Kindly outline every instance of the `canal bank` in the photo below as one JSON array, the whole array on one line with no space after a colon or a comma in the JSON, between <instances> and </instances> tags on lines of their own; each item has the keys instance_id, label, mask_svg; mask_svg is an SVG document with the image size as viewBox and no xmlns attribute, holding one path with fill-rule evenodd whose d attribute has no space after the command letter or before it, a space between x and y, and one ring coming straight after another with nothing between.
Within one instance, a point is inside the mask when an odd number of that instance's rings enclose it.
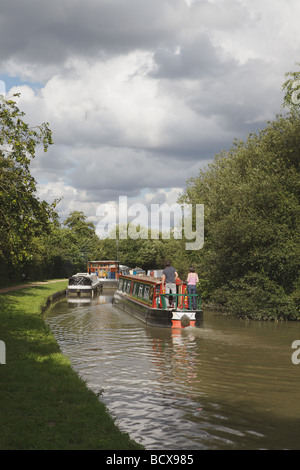
<instances>
[{"instance_id":1,"label":"canal bank","mask_svg":"<svg viewBox=\"0 0 300 470\"><path fill-rule=\"evenodd\" d=\"M4 342L6 351L5 364L0 364L1 421L0 450L91 450L139 450L143 447L131 440L128 434L120 431L105 406L73 369L68 358L63 355L55 339L41 314L58 294L64 293L67 286L66 280L53 283L44 283L0 294L0 340Z\"/></svg>"}]
</instances>

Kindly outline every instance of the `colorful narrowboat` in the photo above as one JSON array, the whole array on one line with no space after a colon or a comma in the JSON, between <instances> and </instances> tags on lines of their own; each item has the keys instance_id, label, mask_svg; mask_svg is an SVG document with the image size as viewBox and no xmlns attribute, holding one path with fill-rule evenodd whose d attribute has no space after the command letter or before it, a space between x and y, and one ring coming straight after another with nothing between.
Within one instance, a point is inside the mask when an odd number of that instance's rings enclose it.
<instances>
[{"instance_id":1,"label":"colorful narrowboat","mask_svg":"<svg viewBox=\"0 0 300 470\"><path fill-rule=\"evenodd\" d=\"M195 295L198 307L194 310L190 310L189 307L192 295L188 295L186 289L186 284L181 281L177 283L177 291L176 295L165 294L163 284L161 280L153 277L134 275L120 275L118 287L113 296L113 304L123 310L151 326L173 328L198 327L202 325L203 321L203 312L201 308L201 296ZM170 301L174 302L170 305Z\"/></svg>"},{"instance_id":2,"label":"colorful narrowboat","mask_svg":"<svg viewBox=\"0 0 300 470\"><path fill-rule=\"evenodd\" d=\"M113 288L117 288L118 285L119 269L120 264L119 261L113 260L101 260L99 261L89 261L87 265L87 269L90 274L94 274L99 278L101 290L105 287Z\"/></svg>"}]
</instances>

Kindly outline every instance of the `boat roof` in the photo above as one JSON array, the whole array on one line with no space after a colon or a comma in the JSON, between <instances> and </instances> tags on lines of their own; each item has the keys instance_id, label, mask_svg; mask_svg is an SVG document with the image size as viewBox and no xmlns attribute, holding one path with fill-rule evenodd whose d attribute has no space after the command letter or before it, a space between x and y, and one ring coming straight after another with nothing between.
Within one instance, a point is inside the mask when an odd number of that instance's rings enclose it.
<instances>
[{"instance_id":1,"label":"boat roof","mask_svg":"<svg viewBox=\"0 0 300 470\"><path fill-rule=\"evenodd\" d=\"M88 263L109 263L120 264L120 261L112 260L95 260L93 261L88 261Z\"/></svg>"},{"instance_id":2,"label":"boat roof","mask_svg":"<svg viewBox=\"0 0 300 470\"><path fill-rule=\"evenodd\" d=\"M92 276L88 273L77 273L71 276L72 277L77 277L75 276L84 277L88 277Z\"/></svg>"},{"instance_id":3,"label":"boat roof","mask_svg":"<svg viewBox=\"0 0 300 470\"><path fill-rule=\"evenodd\" d=\"M150 283L161 284L161 279L148 276L144 275L137 275L123 274L118 277L120 278L125 278L137 281L147 282Z\"/></svg>"}]
</instances>

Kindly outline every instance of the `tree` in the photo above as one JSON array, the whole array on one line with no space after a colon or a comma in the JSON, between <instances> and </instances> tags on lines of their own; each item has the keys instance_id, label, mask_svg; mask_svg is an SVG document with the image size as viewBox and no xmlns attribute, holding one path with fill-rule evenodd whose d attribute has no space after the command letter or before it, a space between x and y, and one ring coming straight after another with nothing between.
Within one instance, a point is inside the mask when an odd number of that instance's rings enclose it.
<instances>
[{"instance_id":1,"label":"tree","mask_svg":"<svg viewBox=\"0 0 300 470\"><path fill-rule=\"evenodd\" d=\"M178 271L183 272L187 271L188 262L187 264L184 250L182 240L174 240L173 235L168 239L164 239L160 232L157 239L151 239L151 230L141 226L136 227L136 233L143 233L144 237L134 239L128 235L126 239L119 238L120 231L128 233L129 223L124 231L124 227L117 226L114 234L105 238L100 241L101 251L105 259L116 259L118 252L118 258L119 262L132 268L138 266L142 268L146 271L153 269L162 269L164 265L164 261L167 259L172 261L176 267Z\"/></svg>"},{"instance_id":2,"label":"tree","mask_svg":"<svg viewBox=\"0 0 300 470\"><path fill-rule=\"evenodd\" d=\"M296 318L300 313L297 309L296 300L299 296L300 240L300 206L299 202L300 184L299 172L300 162L300 118L297 111L291 111L287 117L278 116L274 121L269 122L266 128L257 134L250 134L246 142L236 141L231 149L218 155L206 170L201 170L199 176L188 181L186 191L180 202L205 204L205 240L204 249L197 254L197 263L201 279L200 283L208 298L221 304L240 315L256 317L283 318Z\"/></svg>"},{"instance_id":3,"label":"tree","mask_svg":"<svg viewBox=\"0 0 300 470\"><path fill-rule=\"evenodd\" d=\"M95 234L95 228L93 223L92 222L88 222L86 221L87 217L85 215L82 211L74 211L69 214L69 215L65 221L64 220L64 225L76 233L78 236L86 238L87 237L93 237Z\"/></svg>"},{"instance_id":4,"label":"tree","mask_svg":"<svg viewBox=\"0 0 300 470\"><path fill-rule=\"evenodd\" d=\"M87 218L82 211L73 211L65 221L64 224L65 227L62 232L64 242L63 243L65 249L65 253L73 270L78 271L86 271L87 265L87 261L98 258L101 252L100 241L96 234L94 224L86 220Z\"/></svg>"},{"instance_id":5,"label":"tree","mask_svg":"<svg viewBox=\"0 0 300 470\"><path fill-rule=\"evenodd\" d=\"M30 259L31 254L30 243L33 238L51 229L51 225L58 219L55 211L56 201L51 204L39 200L36 194L36 182L30 172L30 162L35 156L38 144L42 146L45 153L52 142L52 138L48 123L32 128L23 119L24 114L18 107L14 100L6 100L2 98L0 102L0 234L0 256L9 268L21 267L26 260Z\"/></svg>"}]
</instances>

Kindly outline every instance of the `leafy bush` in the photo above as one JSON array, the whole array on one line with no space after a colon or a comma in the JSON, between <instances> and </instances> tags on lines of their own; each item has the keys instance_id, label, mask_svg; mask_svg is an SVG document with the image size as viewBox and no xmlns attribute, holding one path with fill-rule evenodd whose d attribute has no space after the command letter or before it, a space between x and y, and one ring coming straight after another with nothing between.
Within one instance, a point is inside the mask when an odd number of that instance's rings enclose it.
<instances>
[{"instance_id":1,"label":"leafy bush","mask_svg":"<svg viewBox=\"0 0 300 470\"><path fill-rule=\"evenodd\" d=\"M212 163L205 169L201 169L198 177L190 178L185 193L179 202L191 204L205 204L205 239L204 248L197 253L197 258L194 262L198 267L198 275L206 278L206 285L203 285L205 296L211 294L210 299L218 302L235 313L246 317L269 318L296 318L299 313L299 287L295 288L300 268L300 206L299 202L300 186L300 114L292 112L286 116L279 116L256 135L250 134L246 142L236 141L230 150L217 155Z\"/></svg>"},{"instance_id":2,"label":"leafy bush","mask_svg":"<svg viewBox=\"0 0 300 470\"><path fill-rule=\"evenodd\" d=\"M282 287L261 273L251 273L236 281L230 282L228 286L217 289L212 296L212 300L221 304L225 305L228 310L239 317L252 319L267 320L293 320L300 319L300 313L297 309L296 296L287 295Z\"/></svg>"}]
</instances>

